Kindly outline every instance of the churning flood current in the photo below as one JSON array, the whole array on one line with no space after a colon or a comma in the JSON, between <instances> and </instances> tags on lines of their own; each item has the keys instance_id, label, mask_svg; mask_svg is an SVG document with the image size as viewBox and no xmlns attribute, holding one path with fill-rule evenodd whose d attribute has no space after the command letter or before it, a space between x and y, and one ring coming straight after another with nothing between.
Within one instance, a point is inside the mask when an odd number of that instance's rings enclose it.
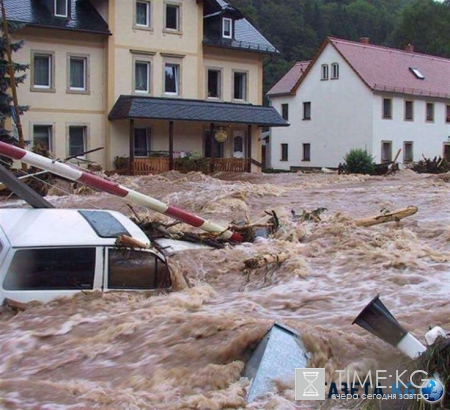
<instances>
[{"instance_id":1,"label":"churning flood current","mask_svg":"<svg viewBox=\"0 0 450 410\"><path fill-rule=\"evenodd\" d=\"M116 178L120 183L223 224L247 219L254 223L266 219L264 211L276 210L283 225L274 237L219 250L197 250L176 254L170 263L175 276L189 282L189 287L166 295L150 296L144 293L93 293L34 306L16 315L5 309L0 315L0 408L27 410L111 409L116 410L155 409L247 409L343 408L344 403L331 400L323 402L294 402L294 378L277 381L276 390L250 405L244 400L249 383L241 374L251 351L276 320L298 330L311 354L310 367L326 367L328 382L336 369L376 370L406 361L397 351L351 323L364 306L377 294L401 323L422 341L430 326L438 325L450 331L450 185L444 178L402 171L390 177L344 176L321 174L221 174L214 178L195 173L186 175L171 173L158 176ZM102 193L89 195L49 196L50 201L58 207L75 208L104 207L130 215L131 211L121 200ZM399 224L391 223L366 228L355 226L354 219L378 214L382 209L393 209L416 205L420 211ZM292 255L285 263L248 273L243 271L243 260L256 255L287 250ZM293 221L291 211L313 210L319 207L327 208L320 223ZM1 201L1 206L24 207L20 200ZM175 229L191 229L180 225Z\"/></svg>"}]
</instances>

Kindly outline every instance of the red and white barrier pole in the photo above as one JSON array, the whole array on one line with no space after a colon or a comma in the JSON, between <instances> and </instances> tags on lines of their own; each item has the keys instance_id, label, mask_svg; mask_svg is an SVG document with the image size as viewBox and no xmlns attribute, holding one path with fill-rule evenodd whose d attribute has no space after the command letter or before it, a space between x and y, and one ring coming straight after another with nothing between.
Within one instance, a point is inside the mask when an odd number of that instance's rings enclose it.
<instances>
[{"instance_id":1,"label":"red and white barrier pole","mask_svg":"<svg viewBox=\"0 0 450 410\"><path fill-rule=\"evenodd\" d=\"M211 233L219 234L218 237L236 242L243 242L243 237L238 233L234 232L181 209L166 204L148 196L114 183L90 173L81 170L71 166L42 156L0 141L0 154L15 160L18 160L40 169L46 170L52 173L73 181L79 182L100 190L123 198L133 203L150 209Z\"/></svg>"}]
</instances>

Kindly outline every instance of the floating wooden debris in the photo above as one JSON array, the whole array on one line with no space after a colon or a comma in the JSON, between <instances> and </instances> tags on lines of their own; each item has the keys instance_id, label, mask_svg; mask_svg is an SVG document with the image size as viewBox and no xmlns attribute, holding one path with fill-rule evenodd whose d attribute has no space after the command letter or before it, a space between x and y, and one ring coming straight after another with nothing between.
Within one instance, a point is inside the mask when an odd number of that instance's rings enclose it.
<instances>
[{"instance_id":1,"label":"floating wooden debris","mask_svg":"<svg viewBox=\"0 0 450 410\"><path fill-rule=\"evenodd\" d=\"M357 226L368 227L375 225L394 221L397 222L406 217L414 215L418 212L418 208L415 206L407 206L409 207L399 209L394 211L386 211L378 215L366 218L359 219L355 221Z\"/></svg>"},{"instance_id":2,"label":"floating wooden debris","mask_svg":"<svg viewBox=\"0 0 450 410\"><path fill-rule=\"evenodd\" d=\"M244 264L247 269L257 269L271 264L284 262L290 257L290 253L283 252L278 254L272 254L258 255L252 258L245 260Z\"/></svg>"},{"instance_id":3,"label":"floating wooden debris","mask_svg":"<svg viewBox=\"0 0 450 410\"><path fill-rule=\"evenodd\" d=\"M136 249L148 249L151 247L150 245L140 241L127 235L121 235L117 237L115 244L118 246L122 246L131 248Z\"/></svg>"},{"instance_id":4,"label":"floating wooden debris","mask_svg":"<svg viewBox=\"0 0 450 410\"><path fill-rule=\"evenodd\" d=\"M292 215L294 220L309 221L319 222L321 221L321 217L320 216L323 212L327 211L327 208L321 207L317 208L317 209L310 211L303 210L301 214L297 215L295 211L291 209L291 213Z\"/></svg>"}]
</instances>

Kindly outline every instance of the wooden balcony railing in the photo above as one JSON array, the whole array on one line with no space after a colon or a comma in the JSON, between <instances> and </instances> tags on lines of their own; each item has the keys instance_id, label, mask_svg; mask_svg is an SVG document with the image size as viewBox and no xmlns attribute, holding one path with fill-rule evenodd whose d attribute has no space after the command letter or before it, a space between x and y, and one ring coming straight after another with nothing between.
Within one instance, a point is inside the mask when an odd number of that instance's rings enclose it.
<instances>
[{"instance_id":1,"label":"wooden balcony railing","mask_svg":"<svg viewBox=\"0 0 450 410\"><path fill-rule=\"evenodd\" d=\"M186 173L193 171L201 172L207 174L214 172L247 172L249 169L251 159L227 158L203 158L198 160L193 160L187 161L174 159L174 169L179 172ZM151 157L147 158L134 158L133 175L146 175L163 173L169 171L169 158L165 157ZM129 174L129 168L121 168L118 172L122 174Z\"/></svg>"},{"instance_id":2,"label":"wooden balcony railing","mask_svg":"<svg viewBox=\"0 0 450 410\"><path fill-rule=\"evenodd\" d=\"M157 174L169 171L169 158L163 157L156 157L152 158L134 158L134 175L140 175Z\"/></svg>"}]
</instances>

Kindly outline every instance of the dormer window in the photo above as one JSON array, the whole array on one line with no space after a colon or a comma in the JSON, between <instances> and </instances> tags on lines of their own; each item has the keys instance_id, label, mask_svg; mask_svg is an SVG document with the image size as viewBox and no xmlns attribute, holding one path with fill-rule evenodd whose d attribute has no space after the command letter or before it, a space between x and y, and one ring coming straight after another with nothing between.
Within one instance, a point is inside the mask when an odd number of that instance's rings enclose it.
<instances>
[{"instance_id":1,"label":"dormer window","mask_svg":"<svg viewBox=\"0 0 450 410\"><path fill-rule=\"evenodd\" d=\"M58 17L63 17L67 18L68 16L68 0L54 0L54 6L55 16Z\"/></svg>"},{"instance_id":2,"label":"dormer window","mask_svg":"<svg viewBox=\"0 0 450 410\"><path fill-rule=\"evenodd\" d=\"M424 75L416 68L409 67L412 72L417 78L422 80L425 79Z\"/></svg>"},{"instance_id":3,"label":"dormer window","mask_svg":"<svg viewBox=\"0 0 450 410\"><path fill-rule=\"evenodd\" d=\"M223 18L222 25L223 30L222 33L222 37L225 38L232 39L233 35L233 28L232 19L228 18Z\"/></svg>"}]
</instances>

